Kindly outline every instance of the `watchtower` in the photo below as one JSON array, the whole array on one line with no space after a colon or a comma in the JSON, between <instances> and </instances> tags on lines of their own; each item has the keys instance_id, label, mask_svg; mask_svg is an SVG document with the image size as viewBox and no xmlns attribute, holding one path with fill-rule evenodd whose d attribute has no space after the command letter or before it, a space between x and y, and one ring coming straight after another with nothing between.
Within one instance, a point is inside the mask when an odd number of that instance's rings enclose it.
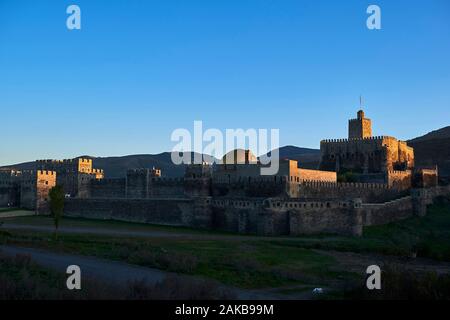
<instances>
[{"instance_id":1,"label":"watchtower","mask_svg":"<svg viewBox=\"0 0 450 320\"><path fill-rule=\"evenodd\" d=\"M348 132L348 138L351 139L359 139L372 137L372 133L371 120L367 118L365 118L365 115L363 110L359 110L357 113L357 118L355 119L350 119L349 121Z\"/></svg>"}]
</instances>

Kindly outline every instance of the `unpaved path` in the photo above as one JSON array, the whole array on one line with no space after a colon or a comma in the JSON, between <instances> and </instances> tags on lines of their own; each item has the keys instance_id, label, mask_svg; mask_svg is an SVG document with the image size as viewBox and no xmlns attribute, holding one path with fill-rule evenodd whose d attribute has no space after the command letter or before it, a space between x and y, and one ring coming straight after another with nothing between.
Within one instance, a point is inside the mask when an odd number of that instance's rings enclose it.
<instances>
[{"instance_id":1,"label":"unpaved path","mask_svg":"<svg viewBox=\"0 0 450 320\"><path fill-rule=\"evenodd\" d=\"M82 276L92 279L118 285L126 285L131 282L144 280L149 285L160 282L170 275L175 276L188 281L203 281L205 278L193 276L181 275L152 268L143 267L132 265L126 263L78 255L55 253L50 251L38 249L13 246L0 246L0 252L7 255L13 256L18 254L29 255L33 261L39 265L64 273L69 265L78 265L81 269ZM259 300L282 299L307 299L311 297L310 291L292 296L288 296L269 290L248 290L222 285L218 286L230 292L236 299L243 300Z\"/></svg>"}]
</instances>

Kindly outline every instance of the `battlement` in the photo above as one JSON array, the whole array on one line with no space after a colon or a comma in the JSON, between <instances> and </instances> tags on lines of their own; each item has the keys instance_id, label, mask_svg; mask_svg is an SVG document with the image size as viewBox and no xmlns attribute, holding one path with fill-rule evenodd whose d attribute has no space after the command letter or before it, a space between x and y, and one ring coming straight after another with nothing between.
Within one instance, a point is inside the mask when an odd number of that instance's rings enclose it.
<instances>
[{"instance_id":1,"label":"battlement","mask_svg":"<svg viewBox=\"0 0 450 320\"><path fill-rule=\"evenodd\" d=\"M345 201L327 200L313 200L313 201L298 199L287 200L281 199L265 199L264 202L264 207L272 209L285 210L321 210L319 209L327 210L335 208L343 208L360 207L360 201L349 200Z\"/></svg>"},{"instance_id":2,"label":"battlement","mask_svg":"<svg viewBox=\"0 0 450 320\"><path fill-rule=\"evenodd\" d=\"M11 181L15 179L20 177L22 175L22 171L18 170L10 169L0 169L0 181Z\"/></svg>"},{"instance_id":3,"label":"battlement","mask_svg":"<svg viewBox=\"0 0 450 320\"><path fill-rule=\"evenodd\" d=\"M36 172L38 176L56 176L56 172L55 171L45 170L37 170Z\"/></svg>"},{"instance_id":4,"label":"battlement","mask_svg":"<svg viewBox=\"0 0 450 320\"><path fill-rule=\"evenodd\" d=\"M321 140L320 144L337 144L342 143L342 144L359 142L372 141L381 141L385 139L396 139L390 136L371 136L369 137L360 138L340 139L327 139Z\"/></svg>"},{"instance_id":5,"label":"battlement","mask_svg":"<svg viewBox=\"0 0 450 320\"><path fill-rule=\"evenodd\" d=\"M213 182L215 183L236 184L252 184L256 185L262 183L269 183L267 182L277 183L281 184L289 181L289 178L286 176L242 176L234 177L234 178L230 180L225 176L214 176L213 178Z\"/></svg>"},{"instance_id":6,"label":"battlement","mask_svg":"<svg viewBox=\"0 0 450 320\"><path fill-rule=\"evenodd\" d=\"M144 168L135 168L131 169L128 169L127 171L127 175L148 175L156 177L160 177L161 175L161 171L162 170L153 168L154 169Z\"/></svg>"},{"instance_id":7,"label":"battlement","mask_svg":"<svg viewBox=\"0 0 450 320\"><path fill-rule=\"evenodd\" d=\"M413 173L412 172L411 170L389 170L387 171L388 175L407 176L409 176Z\"/></svg>"},{"instance_id":8,"label":"battlement","mask_svg":"<svg viewBox=\"0 0 450 320\"><path fill-rule=\"evenodd\" d=\"M91 185L96 186L105 185L124 184L125 180L124 178L109 178L107 179L94 179L90 180Z\"/></svg>"},{"instance_id":9,"label":"battlement","mask_svg":"<svg viewBox=\"0 0 450 320\"><path fill-rule=\"evenodd\" d=\"M403 202L407 202L411 201L412 197L410 196L405 196L397 199L395 199L381 203L363 203L362 206L364 208L382 208L390 206L396 205Z\"/></svg>"},{"instance_id":10,"label":"battlement","mask_svg":"<svg viewBox=\"0 0 450 320\"><path fill-rule=\"evenodd\" d=\"M152 182L165 183L180 183L184 182L185 179L181 177L152 177L150 181Z\"/></svg>"},{"instance_id":11,"label":"battlement","mask_svg":"<svg viewBox=\"0 0 450 320\"><path fill-rule=\"evenodd\" d=\"M388 184L380 183L370 183L348 182L339 182L333 183L335 182L317 181L301 181L300 186L316 188L326 188L349 189L388 189L390 188Z\"/></svg>"},{"instance_id":12,"label":"battlement","mask_svg":"<svg viewBox=\"0 0 450 320\"><path fill-rule=\"evenodd\" d=\"M211 205L215 207L221 208L225 208L229 207L241 209L254 209L259 207L262 206L263 202L262 200L250 200L243 198L239 198L241 199L216 199L211 201Z\"/></svg>"},{"instance_id":13,"label":"battlement","mask_svg":"<svg viewBox=\"0 0 450 320\"><path fill-rule=\"evenodd\" d=\"M61 164L65 162L66 160L47 159L39 159L41 160L36 160L36 163L39 164Z\"/></svg>"},{"instance_id":14,"label":"battlement","mask_svg":"<svg viewBox=\"0 0 450 320\"><path fill-rule=\"evenodd\" d=\"M47 170L25 170L23 171L22 172L22 177L26 178L42 176L56 176L56 172L55 171Z\"/></svg>"},{"instance_id":15,"label":"battlement","mask_svg":"<svg viewBox=\"0 0 450 320\"><path fill-rule=\"evenodd\" d=\"M87 164L92 162L92 159L88 158L76 158L74 159L61 159L63 160L55 159L40 159L36 160L36 163L49 164L64 164L83 163L87 163Z\"/></svg>"}]
</instances>

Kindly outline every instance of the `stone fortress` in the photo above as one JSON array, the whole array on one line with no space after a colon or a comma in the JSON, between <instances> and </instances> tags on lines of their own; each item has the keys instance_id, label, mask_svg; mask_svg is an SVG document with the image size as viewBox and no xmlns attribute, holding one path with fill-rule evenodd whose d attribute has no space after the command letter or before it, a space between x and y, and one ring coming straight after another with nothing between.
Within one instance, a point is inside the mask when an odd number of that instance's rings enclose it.
<instances>
[{"instance_id":1,"label":"stone fortress","mask_svg":"<svg viewBox=\"0 0 450 320\"><path fill-rule=\"evenodd\" d=\"M320 145L321 159L318 170L304 169L295 160L279 159L279 173L269 176L260 175L261 164L251 151L239 149L230 152L217 164L187 165L184 178L165 178L160 169L129 169L125 178L105 179L102 170L92 168L92 160L80 158L71 160L37 160L35 171L0 170L0 207L13 206L35 210L39 213L48 213L48 190L55 185L62 185L66 194L65 211L66 216L183 226L265 235L293 235L319 233L331 233L361 235L363 226L389 223L415 215L426 215L426 208L437 196L450 194L450 186L439 186L437 168L414 168L414 150L404 142L388 136L372 137L371 119L365 118L364 111L358 111L357 118L349 121L348 139L323 140Z\"/></svg>"}]
</instances>

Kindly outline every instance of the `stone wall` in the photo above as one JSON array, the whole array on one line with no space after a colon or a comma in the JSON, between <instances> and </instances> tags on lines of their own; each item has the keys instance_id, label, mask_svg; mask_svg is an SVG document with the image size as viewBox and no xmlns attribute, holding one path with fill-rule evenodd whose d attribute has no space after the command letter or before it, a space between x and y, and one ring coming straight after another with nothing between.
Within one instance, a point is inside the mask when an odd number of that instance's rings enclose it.
<instances>
[{"instance_id":1,"label":"stone wall","mask_svg":"<svg viewBox=\"0 0 450 320\"><path fill-rule=\"evenodd\" d=\"M89 197L92 198L125 198L125 192L126 178L118 178L116 179L105 179L97 180L95 179L90 181L90 186Z\"/></svg>"},{"instance_id":2,"label":"stone wall","mask_svg":"<svg viewBox=\"0 0 450 320\"><path fill-rule=\"evenodd\" d=\"M185 197L184 182L184 178L163 178L153 177L149 179L148 192L148 198L157 197Z\"/></svg>"},{"instance_id":3,"label":"stone wall","mask_svg":"<svg viewBox=\"0 0 450 320\"><path fill-rule=\"evenodd\" d=\"M320 169L324 170L341 172L350 171L357 173L378 173L385 172L389 170L405 170L414 168L414 150L404 142L388 136L371 137L356 139L334 139L321 141L320 150L321 148L321 158Z\"/></svg>"},{"instance_id":4,"label":"stone wall","mask_svg":"<svg viewBox=\"0 0 450 320\"><path fill-rule=\"evenodd\" d=\"M362 217L359 211L349 205L349 207L321 208L313 208L306 210L295 210L290 212L290 234L293 235L328 233L350 235L362 235Z\"/></svg>"},{"instance_id":5,"label":"stone wall","mask_svg":"<svg viewBox=\"0 0 450 320\"><path fill-rule=\"evenodd\" d=\"M333 182L337 182L337 173L332 171L326 171L298 168L301 181L318 181Z\"/></svg>"},{"instance_id":6,"label":"stone wall","mask_svg":"<svg viewBox=\"0 0 450 320\"><path fill-rule=\"evenodd\" d=\"M19 205L20 201L20 194L19 187L17 184L9 183L3 183L5 184L0 183L0 208L5 207L15 207Z\"/></svg>"},{"instance_id":7,"label":"stone wall","mask_svg":"<svg viewBox=\"0 0 450 320\"><path fill-rule=\"evenodd\" d=\"M37 213L47 213L49 210L49 201L48 196L50 189L56 186L57 175L55 171L37 170L35 171L30 171L24 172L20 186L20 206L25 209L32 210L36 210Z\"/></svg>"},{"instance_id":8,"label":"stone wall","mask_svg":"<svg viewBox=\"0 0 450 320\"><path fill-rule=\"evenodd\" d=\"M203 228L210 227L205 221L203 212L200 205L197 205L195 200L189 199L168 199L163 199L65 199L65 210L64 215L72 217L79 217L91 219L108 219L125 221L142 223L168 225L181 226L190 226Z\"/></svg>"},{"instance_id":9,"label":"stone wall","mask_svg":"<svg viewBox=\"0 0 450 320\"><path fill-rule=\"evenodd\" d=\"M324 200L275 198L221 197L168 198L150 199L66 199L65 212L66 216L100 219L110 219L134 222L214 229L246 234L273 235L290 235L294 236L304 234L327 233L350 235L361 235L363 226L378 225L400 220L416 215L421 216L426 215L426 208L438 195L450 195L450 186L425 189L413 189L411 195L381 203L365 203L360 199L339 200L335 199Z\"/></svg>"},{"instance_id":10,"label":"stone wall","mask_svg":"<svg viewBox=\"0 0 450 320\"><path fill-rule=\"evenodd\" d=\"M363 224L364 226L377 225L381 225L386 224L408 218L414 215L413 200L411 196L407 196L402 198L390 201L383 203L372 204L368 203L362 204L362 210Z\"/></svg>"},{"instance_id":11,"label":"stone wall","mask_svg":"<svg viewBox=\"0 0 450 320\"><path fill-rule=\"evenodd\" d=\"M221 183L217 182L212 185L212 195L219 197L266 197L289 196L289 188L286 178L273 176L270 182L265 179L251 179L250 177L246 179L243 178L239 181L227 183Z\"/></svg>"},{"instance_id":12,"label":"stone wall","mask_svg":"<svg viewBox=\"0 0 450 320\"><path fill-rule=\"evenodd\" d=\"M387 184L367 183L337 183L315 182L302 182L298 187L298 198L313 199L333 199L337 200L340 199L349 200L355 198L360 198L364 202L385 202L408 194L408 191L401 191L391 188Z\"/></svg>"},{"instance_id":13,"label":"stone wall","mask_svg":"<svg viewBox=\"0 0 450 320\"><path fill-rule=\"evenodd\" d=\"M412 171L410 170L401 171L389 170L387 173L387 182L389 186L390 187L399 190L407 190L411 189L412 185Z\"/></svg>"}]
</instances>

